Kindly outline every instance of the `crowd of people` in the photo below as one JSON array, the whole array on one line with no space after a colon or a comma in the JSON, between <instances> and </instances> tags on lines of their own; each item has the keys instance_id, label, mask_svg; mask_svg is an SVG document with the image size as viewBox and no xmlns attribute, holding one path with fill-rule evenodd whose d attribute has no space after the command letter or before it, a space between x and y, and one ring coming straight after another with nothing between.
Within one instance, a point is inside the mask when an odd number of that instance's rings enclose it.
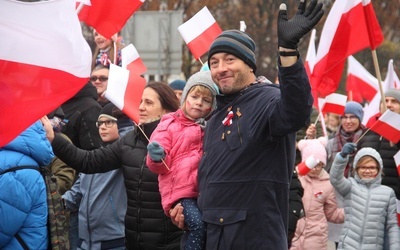
<instances>
[{"instance_id":1,"label":"crowd of people","mask_svg":"<svg viewBox=\"0 0 400 250\"><path fill-rule=\"evenodd\" d=\"M400 249L400 229L396 211L396 199L400 201L400 179L393 156L400 150L400 142L391 142L362 125L363 108L358 102L348 101L343 114L326 114L329 135L321 137L320 125L312 122L319 112L312 108L313 101L310 85L302 59L297 49L299 41L316 25L323 15L322 3L312 0L307 7L306 1L300 1L297 13L289 20L285 3L280 6L277 25L278 39L278 84L256 74L256 44L247 33L237 30L224 30L212 43L208 51L207 70L196 72L186 81L178 80L169 84L156 81L148 82L143 91L139 108L139 121L135 123L104 96L107 86L110 63L119 64L122 44L103 37L94 30L97 47L93 54L90 81L76 94L55 111L40 119L0 150L0 249L48 249L47 210L45 184L39 173L30 169L1 173L14 166L51 166L60 187L68 216L70 249L328 249L328 240L336 243L337 249ZM400 114L400 89L390 89L384 93L387 109ZM299 169L300 164L308 164L311 157L316 163L304 172ZM370 123L376 121L384 111L383 107L380 113L370 119Z\"/></svg>"}]
</instances>

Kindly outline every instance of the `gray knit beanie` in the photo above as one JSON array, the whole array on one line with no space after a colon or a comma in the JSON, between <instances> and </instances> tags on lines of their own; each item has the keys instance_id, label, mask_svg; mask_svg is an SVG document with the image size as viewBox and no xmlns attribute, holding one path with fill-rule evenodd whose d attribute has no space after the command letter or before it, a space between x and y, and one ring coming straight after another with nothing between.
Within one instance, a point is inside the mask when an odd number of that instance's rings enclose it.
<instances>
[{"instance_id":1,"label":"gray knit beanie","mask_svg":"<svg viewBox=\"0 0 400 250\"><path fill-rule=\"evenodd\" d=\"M208 64L210 68L210 59L213 55L217 53L224 52L235 56L242 60L253 69L254 73L256 72L256 65L255 50L256 46L253 40L247 33L237 30L228 30L221 33L213 42L210 47L208 54Z\"/></svg>"},{"instance_id":2,"label":"gray knit beanie","mask_svg":"<svg viewBox=\"0 0 400 250\"><path fill-rule=\"evenodd\" d=\"M197 85L199 85L203 86L207 88L211 91L212 97L213 95L212 111L216 109L217 104L216 99L217 91L214 83L211 77L211 72L209 71L199 71L191 76L188 80L182 93L181 101L181 105L182 107L184 103L189 92L191 88Z\"/></svg>"},{"instance_id":3,"label":"gray knit beanie","mask_svg":"<svg viewBox=\"0 0 400 250\"><path fill-rule=\"evenodd\" d=\"M391 89L385 92L385 97L391 97L395 98L399 103L400 101L400 89Z\"/></svg>"},{"instance_id":4,"label":"gray knit beanie","mask_svg":"<svg viewBox=\"0 0 400 250\"><path fill-rule=\"evenodd\" d=\"M362 122L364 113L362 105L357 102L353 101L350 101L346 103L345 108L344 114L352 114L356 116L359 120L361 122Z\"/></svg>"}]
</instances>

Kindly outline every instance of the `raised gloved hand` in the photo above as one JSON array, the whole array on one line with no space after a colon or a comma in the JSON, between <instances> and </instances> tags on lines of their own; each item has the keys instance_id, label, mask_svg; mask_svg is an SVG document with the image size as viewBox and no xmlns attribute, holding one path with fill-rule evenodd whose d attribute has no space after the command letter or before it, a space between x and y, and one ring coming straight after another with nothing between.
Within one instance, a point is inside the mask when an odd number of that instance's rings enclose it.
<instances>
[{"instance_id":1,"label":"raised gloved hand","mask_svg":"<svg viewBox=\"0 0 400 250\"><path fill-rule=\"evenodd\" d=\"M345 158L350 154L352 154L356 152L357 148L357 144L355 143L346 143L343 147L340 153L340 155L344 158Z\"/></svg>"},{"instance_id":2,"label":"raised gloved hand","mask_svg":"<svg viewBox=\"0 0 400 250\"><path fill-rule=\"evenodd\" d=\"M324 13L322 9L323 3L318 3L317 5L317 0L312 0L306 10L306 0L300 0L299 8L296 14L292 19L288 20L287 15L287 11L286 4L282 3L280 6L278 17L278 46L290 49L296 49L300 39L312 29L319 21L322 17Z\"/></svg>"},{"instance_id":3,"label":"raised gloved hand","mask_svg":"<svg viewBox=\"0 0 400 250\"><path fill-rule=\"evenodd\" d=\"M163 158L164 160L165 154L164 149L158 142L154 141L150 143L149 143L147 147L148 151L148 153L151 159L156 162L160 162Z\"/></svg>"}]
</instances>

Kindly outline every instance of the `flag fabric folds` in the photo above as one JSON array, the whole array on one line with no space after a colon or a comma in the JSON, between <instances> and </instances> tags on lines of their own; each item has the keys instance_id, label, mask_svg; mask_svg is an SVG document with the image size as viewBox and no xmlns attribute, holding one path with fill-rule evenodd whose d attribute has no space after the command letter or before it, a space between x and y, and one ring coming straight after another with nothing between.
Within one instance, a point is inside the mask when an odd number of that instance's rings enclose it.
<instances>
[{"instance_id":1,"label":"flag fabric folds","mask_svg":"<svg viewBox=\"0 0 400 250\"><path fill-rule=\"evenodd\" d=\"M316 62L312 75L312 80L317 87L318 93L322 98L336 91L343 71L345 60L348 56L356 53L361 50L369 47L373 50L383 42L383 35L375 14L370 0L336 0L333 5L327 18L322 31L317 53Z\"/></svg>"},{"instance_id":2,"label":"flag fabric folds","mask_svg":"<svg viewBox=\"0 0 400 250\"><path fill-rule=\"evenodd\" d=\"M311 34L308 48L307 53L304 64L305 69L308 76L311 87L311 91L314 101L313 106L318 109L318 93L315 84L315 82L311 81L311 78L316 59L316 52L315 43L316 31L314 28L311 32Z\"/></svg>"},{"instance_id":3,"label":"flag fabric folds","mask_svg":"<svg viewBox=\"0 0 400 250\"><path fill-rule=\"evenodd\" d=\"M121 110L128 116L138 125L139 119L139 107L141 99L146 83L145 79L139 75L133 73L128 70L118 66L111 64L110 66L108 83L106 92L105 97L109 100Z\"/></svg>"},{"instance_id":4,"label":"flag fabric folds","mask_svg":"<svg viewBox=\"0 0 400 250\"><path fill-rule=\"evenodd\" d=\"M332 93L325 98L325 102L323 107L322 110L323 113L334 113L339 115L343 115L345 108L347 100L347 96L340 94L336 93Z\"/></svg>"},{"instance_id":5,"label":"flag fabric folds","mask_svg":"<svg viewBox=\"0 0 400 250\"><path fill-rule=\"evenodd\" d=\"M147 71L147 68L140 57L138 52L134 46L133 44L129 44L129 45L121 49L121 55L122 67L127 69L132 73L138 75L140 75Z\"/></svg>"},{"instance_id":6,"label":"flag fabric folds","mask_svg":"<svg viewBox=\"0 0 400 250\"><path fill-rule=\"evenodd\" d=\"M87 82L90 75L91 57L91 49L82 35L81 28L75 9L75 2L68 0L29 2L2 0L0 4L0 34L2 34L0 56L0 146L4 146L24 130L43 116L49 113L78 92Z\"/></svg>"},{"instance_id":7,"label":"flag fabric folds","mask_svg":"<svg viewBox=\"0 0 400 250\"><path fill-rule=\"evenodd\" d=\"M398 114L389 110L387 110L371 127L370 129L390 141L396 143L400 140L400 114Z\"/></svg>"},{"instance_id":8,"label":"flag fabric folds","mask_svg":"<svg viewBox=\"0 0 400 250\"><path fill-rule=\"evenodd\" d=\"M348 56L348 65L347 76L346 89L349 99L357 102L362 103L365 101L369 102L372 101L373 97L378 93L379 89L379 85L378 80L367 71L353 56Z\"/></svg>"},{"instance_id":9,"label":"flag fabric folds","mask_svg":"<svg viewBox=\"0 0 400 250\"><path fill-rule=\"evenodd\" d=\"M187 21L179 26L178 30L186 43L189 49L195 58L198 59L209 50L209 48L214 39L222 32L222 30L210 12L207 7L203 7L200 11Z\"/></svg>"},{"instance_id":10,"label":"flag fabric folds","mask_svg":"<svg viewBox=\"0 0 400 250\"><path fill-rule=\"evenodd\" d=\"M138 8L142 5L145 0L119 0L115 1L105 0L91 0L91 6L84 5L82 9L78 12L79 20L84 22L88 25L94 28L100 34L106 38L109 39L115 34L119 32L123 27L127 21Z\"/></svg>"}]
</instances>

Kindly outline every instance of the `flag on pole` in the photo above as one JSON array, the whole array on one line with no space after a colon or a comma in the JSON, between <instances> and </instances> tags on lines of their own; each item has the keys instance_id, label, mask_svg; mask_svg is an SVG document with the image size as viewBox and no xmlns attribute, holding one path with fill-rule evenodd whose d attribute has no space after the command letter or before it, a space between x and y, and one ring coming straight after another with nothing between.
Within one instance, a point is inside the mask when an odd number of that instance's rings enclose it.
<instances>
[{"instance_id":1,"label":"flag on pole","mask_svg":"<svg viewBox=\"0 0 400 250\"><path fill-rule=\"evenodd\" d=\"M222 30L210 12L207 7L203 7L200 11L187 21L179 26L178 30L194 57L198 59L209 50L210 45L217 36L222 33Z\"/></svg>"},{"instance_id":2,"label":"flag on pole","mask_svg":"<svg viewBox=\"0 0 400 250\"><path fill-rule=\"evenodd\" d=\"M122 67L127 69L133 74L140 75L147 71L147 68L140 57L138 52L134 46L133 44L129 44L129 45L121 49L121 55Z\"/></svg>"},{"instance_id":3,"label":"flag on pole","mask_svg":"<svg viewBox=\"0 0 400 250\"><path fill-rule=\"evenodd\" d=\"M110 63L109 77L108 81L107 90L104 96L109 100L122 111L128 116L138 125L139 119L139 107L141 99L146 83L145 79L139 75L133 73L128 70Z\"/></svg>"},{"instance_id":4,"label":"flag on pole","mask_svg":"<svg viewBox=\"0 0 400 250\"><path fill-rule=\"evenodd\" d=\"M394 156L394 158L397 169L399 175L400 177L400 151L398 151Z\"/></svg>"},{"instance_id":5,"label":"flag on pole","mask_svg":"<svg viewBox=\"0 0 400 250\"><path fill-rule=\"evenodd\" d=\"M312 74L313 82L314 80L319 94L322 98L336 91L343 71L345 60L348 56L356 53L361 50L369 47L373 50L383 42L383 35L372 6L371 0L336 0L333 5L327 18L322 31L317 53L316 63Z\"/></svg>"},{"instance_id":6,"label":"flag on pole","mask_svg":"<svg viewBox=\"0 0 400 250\"><path fill-rule=\"evenodd\" d=\"M321 109L324 106L325 100L324 98L318 98L318 105L319 117L321 126L323 133L324 136L327 137L329 136L327 130L325 120L324 114Z\"/></svg>"},{"instance_id":7,"label":"flag on pole","mask_svg":"<svg viewBox=\"0 0 400 250\"><path fill-rule=\"evenodd\" d=\"M75 3L69 0L30 2L3 0L0 4L0 33L2 37L0 41L0 92L0 147L5 145L17 136L28 127L43 116L51 112L78 92L87 82L90 75L91 63L91 49L82 35L81 27L75 11Z\"/></svg>"},{"instance_id":8,"label":"flag on pole","mask_svg":"<svg viewBox=\"0 0 400 250\"><path fill-rule=\"evenodd\" d=\"M341 94L335 93L329 94L331 95L326 96L324 105L322 109L322 112L327 113L334 113L339 115L343 115L345 108L347 100L347 96Z\"/></svg>"},{"instance_id":9,"label":"flag on pole","mask_svg":"<svg viewBox=\"0 0 400 250\"><path fill-rule=\"evenodd\" d=\"M371 128L370 129L390 141L396 143L400 140L400 114L398 114L392 111L388 110L371 126Z\"/></svg>"},{"instance_id":10,"label":"flag on pole","mask_svg":"<svg viewBox=\"0 0 400 250\"><path fill-rule=\"evenodd\" d=\"M364 109L364 117L362 123L363 124L370 128L370 126L374 124L370 122L369 123L369 119L380 112L381 95L379 91L371 101ZM394 70L393 63L393 59L391 59L388 63L388 69L385 80L383 81L382 86L384 92L385 92L390 89L400 89L400 82L399 78Z\"/></svg>"},{"instance_id":11,"label":"flag on pole","mask_svg":"<svg viewBox=\"0 0 400 250\"><path fill-rule=\"evenodd\" d=\"M349 99L363 104L364 101L371 102L374 96L378 93L379 89L379 85L378 80L365 69L353 56L348 56L348 65L346 87L347 95L349 96Z\"/></svg>"},{"instance_id":12,"label":"flag on pole","mask_svg":"<svg viewBox=\"0 0 400 250\"><path fill-rule=\"evenodd\" d=\"M318 94L316 86L314 80L313 82L311 76L316 60L316 52L315 43L316 31L314 28L311 33L310 39L307 52L306 58L304 64L305 69L308 76L311 87L311 91L314 101L313 106L318 109Z\"/></svg>"},{"instance_id":13,"label":"flag on pole","mask_svg":"<svg viewBox=\"0 0 400 250\"><path fill-rule=\"evenodd\" d=\"M91 5L85 5L80 9L78 14L79 20L84 22L88 25L94 28L99 33L106 38L109 39L115 34L119 32L123 27L127 21L137 9L139 9L145 0L120 0L116 1L104 0L91 0Z\"/></svg>"}]
</instances>

